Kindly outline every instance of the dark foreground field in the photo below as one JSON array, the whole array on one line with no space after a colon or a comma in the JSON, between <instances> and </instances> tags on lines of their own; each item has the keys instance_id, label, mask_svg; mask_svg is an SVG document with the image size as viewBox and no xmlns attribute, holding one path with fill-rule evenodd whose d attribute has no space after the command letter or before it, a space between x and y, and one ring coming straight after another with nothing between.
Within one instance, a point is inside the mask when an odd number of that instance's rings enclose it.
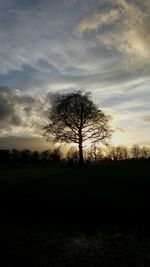
<instances>
[{"instance_id":1,"label":"dark foreground field","mask_svg":"<svg viewBox=\"0 0 150 267\"><path fill-rule=\"evenodd\" d=\"M1 168L0 173L0 249L1 253L0 262L0 266L55 266L110 266L120 267L127 266L134 266L141 267L150 266L150 222L149 218L150 206L150 167L148 163L128 163L94 166L81 169L55 166L55 167L42 166L36 167L27 166L23 168Z\"/></svg>"}]
</instances>

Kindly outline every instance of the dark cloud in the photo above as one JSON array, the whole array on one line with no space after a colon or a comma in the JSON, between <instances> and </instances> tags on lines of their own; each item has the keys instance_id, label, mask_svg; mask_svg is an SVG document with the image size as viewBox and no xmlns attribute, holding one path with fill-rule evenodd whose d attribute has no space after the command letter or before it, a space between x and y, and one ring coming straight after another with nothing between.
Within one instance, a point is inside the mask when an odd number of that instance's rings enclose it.
<instances>
[{"instance_id":1,"label":"dark cloud","mask_svg":"<svg viewBox=\"0 0 150 267\"><path fill-rule=\"evenodd\" d=\"M14 108L12 104L11 106L10 102L9 104L7 100L1 97L0 98L0 120L5 120L7 118L11 116L14 111Z\"/></svg>"},{"instance_id":2,"label":"dark cloud","mask_svg":"<svg viewBox=\"0 0 150 267\"><path fill-rule=\"evenodd\" d=\"M12 99L9 95L11 95L11 90L7 87L3 86L1 87L0 88L0 120L5 120L11 116L14 112L15 111L15 107Z\"/></svg>"},{"instance_id":3,"label":"dark cloud","mask_svg":"<svg viewBox=\"0 0 150 267\"><path fill-rule=\"evenodd\" d=\"M0 149L12 149L16 148L20 150L25 149L37 150L41 151L45 149L49 149L51 148L51 144L47 144L43 138L33 137L28 137L12 136L9 136L5 137L0 137Z\"/></svg>"},{"instance_id":4,"label":"dark cloud","mask_svg":"<svg viewBox=\"0 0 150 267\"><path fill-rule=\"evenodd\" d=\"M13 90L8 87L4 86L1 86L0 89L0 127L1 131L4 130L9 130L9 131L15 128L16 127L26 127L30 126L31 128L31 120L33 120L32 115L33 117L32 110L37 110L38 112L38 105L39 105L38 101L28 94L24 94L18 90Z\"/></svg>"},{"instance_id":5,"label":"dark cloud","mask_svg":"<svg viewBox=\"0 0 150 267\"><path fill-rule=\"evenodd\" d=\"M12 90L8 87L0 87L0 131L1 135L6 134L7 131L8 136L10 133L19 135L24 135L28 134L33 135L42 135L42 129L45 123L45 120L47 117L48 108L56 96L57 94L48 92L48 94L43 96L41 95L37 95L34 97L29 94L25 94L19 90Z\"/></svg>"},{"instance_id":6,"label":"dark cloud","mask_svg":"<svg viewBox=\"0 0 150 267\"><path fill-rule=\"evenodd\" d=\"M5 86L0 86L0 94L1 94L5 93L3 94L7 93L11 93L11 89L9 87Z\"/></svg>"},{"instance_id":7,"label":"dark cloud","mask_svg":"<svg viewBox=\"0 0 150 267\"><path fill-rule=\"evenodd\" d=\"M24 108L24 110L27 115L27 116L31 115L32 107L30 106L28 106Z\"/></svg>"},{"instance_id":8,"label":"dark cloud","mask_svg":"<svg viewBox=\"0 0 150 267\"><path fill-rule=\"evenodd\" d=\"M12 121L10 121L12 125L17 126L21 126L22 124L22 122L21 117L15 114L13 116L12 114L11 120Z\"/></svg>"}]
</instances>

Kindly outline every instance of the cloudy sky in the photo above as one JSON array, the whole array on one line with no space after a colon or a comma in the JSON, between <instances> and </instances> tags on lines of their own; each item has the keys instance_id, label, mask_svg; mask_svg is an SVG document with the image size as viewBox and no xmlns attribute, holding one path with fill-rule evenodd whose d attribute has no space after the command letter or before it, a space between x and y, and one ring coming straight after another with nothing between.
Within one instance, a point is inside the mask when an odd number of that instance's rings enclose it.
<instances>
[{"instance_id":1,"label":"cloudy sky","mask_svg":"<svg viewBox=\"0 0 150 267\"><path fill-rule=\"evenodd\" d=\"M92 93L94 102L107 114L111 116L111 124L115 132L112 139L113 144L124 144L129 145L133 144L150 145L150 0L48 0L0 0L0 7L0 122L0 148L11 147L38 149L44 149L48 146L41 137L42 129L47 113L47 108L52 100L53 94L58 93L70 92L75 89L84 88Z\"/></svg>"}]
</instances>

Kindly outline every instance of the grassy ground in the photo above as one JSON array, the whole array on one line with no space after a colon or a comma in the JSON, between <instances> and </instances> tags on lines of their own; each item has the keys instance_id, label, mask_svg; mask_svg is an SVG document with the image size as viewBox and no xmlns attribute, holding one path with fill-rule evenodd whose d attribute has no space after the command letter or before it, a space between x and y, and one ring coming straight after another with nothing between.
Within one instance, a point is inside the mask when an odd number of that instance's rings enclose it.
<instances>
[{"instance_id":1,"label":"grassy ground","mask_svg":"<svg viewBox=\"0 0 150 267\"><path fill-rule=\"evenodd\" d=\"M2 209L7 212L12 213L18 212L17 206L19 209L19 213L33 213L33 210L39 214L44 211L48 216L48 210L55 212L56 208L61 213L62 213L69 209L70 214L81 211L81 216L84 212L91 216L91 213L96 216L99 212L103 212L112 218L113 213L119 218L124 215L128 218L134 216L138 218L138 212L140 218L143 211L143 216L147 216L147 208L149 208L150 200L150 178L149 180L150 166L147 164L140 163L138 164L123 164L105 165L94 167L86 167L82 169L61 167L32 167L8 169L4 169L0 171L0 186Z\"/></svg>"},{"instance_id":2,"label":"grassy ground","mask_svg":"<svg viewBox=\"0 0 150 267\"><path fill-rule=\"evenodd\" d=\"M55 167L42 166L38 167L29 166L22 168L4 168L0 170L0 205L1 209L0 216L0 249L1 251L0 266L56 266L113 266L117 267L128 266L146 267L150 266L150 236L149 225L150 187L150 166L144 162L137 164L121 164L94 166L81 169L55 166Z\"/></svg>"},{"instance_id":3,"label":"grassy ground","mask_svg":"<svg viewBox=\"0 0 150 267\"><path fill-rule=\"evenodd\" d=\"M0 234L1 242L1 266L14 266L18 267L23 266L57 266L55 267L64 266L84 266L127 267L131 267L135 266L140 267L146 267L150 266L150 236L146 235L134 229L108 226L104 227L94 227L79 225L75 225L65 224L65 225L45 223L26 221L24 222L21 221L1 224Z\"/></svg>"}]
</instances>

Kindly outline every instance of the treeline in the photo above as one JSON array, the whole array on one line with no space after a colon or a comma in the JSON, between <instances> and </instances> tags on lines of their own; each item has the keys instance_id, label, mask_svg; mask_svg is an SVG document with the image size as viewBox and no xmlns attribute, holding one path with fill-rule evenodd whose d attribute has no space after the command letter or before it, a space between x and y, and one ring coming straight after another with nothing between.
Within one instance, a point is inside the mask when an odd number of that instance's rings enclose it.
<instances>
[{"instance_id":1,"label":"treeline","mask_svg":"<svg viewBox=\"0 0 150 267\"><path fill-rule=\"evenodd\" d=\"M145 146L140 147L139 145L133 145L130 149L125 146L121 145L122 146L107 146L107 148L102 148L94 145L89 148L84 150L84 156L85 162L96 163L98 163L102 161L110 161L114 162L123 161L133 161L138 160L136 161L142 160L147 161L145 160L150 160L150 148ZM70 149L67 154L67 160L71 160L78 161L78 152L74 147L70 148Z\"/></svg>"},{"instance_id":2,"label":"treeline","mask_svg":"<svg viewBox=\"0 0 150 267\"><path fill-rule=\"evenodd\" d=\"M2 166L4 165L17 166L35 164L71 164L77 165L79 161L78 151L76 147L70 147L66 153L64 158L64 153L58 148L57 148L40 152L36 151L32 151L28 149L20 150L15 149L9 150L0 150L0 165ZM133 145L130 149L124 146L109 146L106 148L102 148L94 145L87 149L84 149L84 160L86 164L98 164L102 162L114 162L112 163L123 161L150 161L150 148L146 147L141 147L137 145Z\"/></svg>"},{"instance_id":3,"label":"treeline","mask_svg":"<svg viewBox=\"0 0 150 267\"><path fill-rule=\"evenodd\" d=\"M43 164L50 163L60 163L60 162L62 158L61 153L59 149L50 150L46 150L42 152L34 151L28 150L30 149L25 149L21 150L13 149L11 150L0 150L0 165L9 165L16 166L23 165L45 163Z\"/></svg>"}]
</instances>

